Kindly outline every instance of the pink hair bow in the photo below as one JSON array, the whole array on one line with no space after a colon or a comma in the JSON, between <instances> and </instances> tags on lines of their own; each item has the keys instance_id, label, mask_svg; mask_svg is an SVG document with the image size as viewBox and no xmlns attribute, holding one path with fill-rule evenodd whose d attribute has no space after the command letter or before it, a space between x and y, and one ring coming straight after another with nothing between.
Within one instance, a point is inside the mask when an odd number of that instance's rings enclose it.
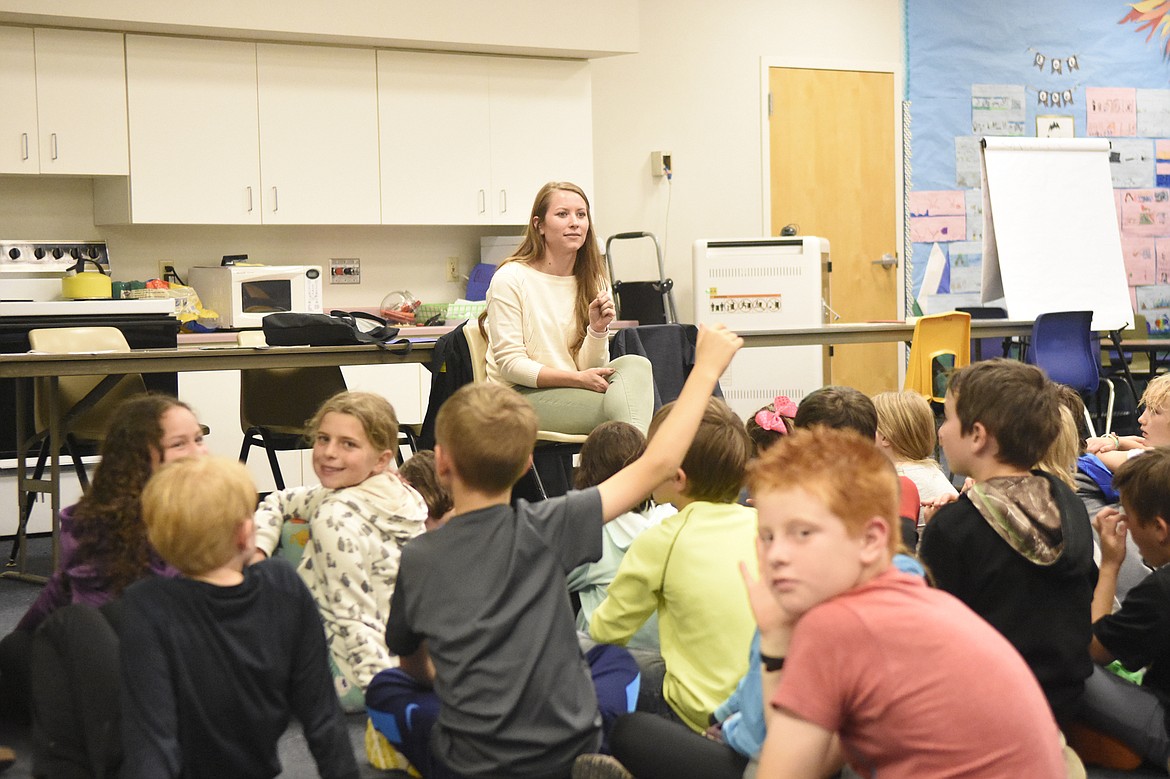
<instances>
[{"instance_id":1,"label":"pink hair bow","mask_svg":"<svg viewBox=\"0 0 1170 779\"><path fill-rule=\"evenodd\" d=\"M784 420L794 418L797 411L797 404L786 396L777 396L772 405L774 410L762 409L755 414L755 422L763 429L777 432L784 436L789 431Z\"/></svg>"}]
</instances>

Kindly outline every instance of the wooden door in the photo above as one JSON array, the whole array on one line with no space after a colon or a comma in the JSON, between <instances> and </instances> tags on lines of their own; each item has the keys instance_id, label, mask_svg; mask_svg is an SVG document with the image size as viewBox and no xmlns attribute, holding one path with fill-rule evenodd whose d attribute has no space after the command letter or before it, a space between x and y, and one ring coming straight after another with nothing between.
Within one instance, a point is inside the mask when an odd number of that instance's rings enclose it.
<instances>
[{"instance_id":1,"label":"wooden door","mask_svg":"<svg viewBox=\"0 0 1170 779\"><path fill-rule=\"evenodd\" d=\"M770 119L771 227L775 235L787 224L798 225L800 234L826 237L830 243L829 305L844 323L897 319L898 269L875 264L884 254L897 255L897 204L898 178L895 174L895 90L893 73L772 67L769 76L772 109ZM898 389L898 364L903 348L897 344L862 344L833 347L828 370L830 382L855 387L868 394Z\"/></svg>"}]
</instances>

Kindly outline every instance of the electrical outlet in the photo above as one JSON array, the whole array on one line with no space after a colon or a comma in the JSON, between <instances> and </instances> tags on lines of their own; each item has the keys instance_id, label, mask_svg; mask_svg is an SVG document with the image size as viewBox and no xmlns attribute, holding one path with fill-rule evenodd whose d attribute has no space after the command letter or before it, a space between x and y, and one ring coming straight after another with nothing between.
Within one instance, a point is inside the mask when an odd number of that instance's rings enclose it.
<instances>
[{"instance_id":1,"label":"electrical outlet","mask_svg":"<svg viewBox=\"0 0 1170 779\"><path fill-rule=\"evenodd\" d=\"M447 258L446 265L446 281L451 282L456 282L460 280L459 261L458 257L453 256Z\"/></svg>"},{"instance_id":2,"label":"electrical outlet","mask_svg":"<svg viewBox=\"0 0 1170 779\"><path fill-rule=\"evenodd\" d=\"M166 278L169 273L177 275L173 261L169 260L158 260L158 273L157 278L162 279Z\"/></svg>"}]
</instances>

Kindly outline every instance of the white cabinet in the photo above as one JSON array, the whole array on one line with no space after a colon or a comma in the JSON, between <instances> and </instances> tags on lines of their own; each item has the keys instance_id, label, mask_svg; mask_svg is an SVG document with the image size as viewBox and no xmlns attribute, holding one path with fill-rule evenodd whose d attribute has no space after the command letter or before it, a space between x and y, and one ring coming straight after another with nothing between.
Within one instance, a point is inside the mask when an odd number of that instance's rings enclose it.
<instances>
[{"instance_id":1,"label":"white cabinet","mask_svg":"<svg viewBox=\"0 0 1170 779\"><path fill-rule=\"evenodd\" d=\"M592 192L591 82L587 63L513 58L378 51L378 63L383 223L525 225L536 191L548 180L569 180Z\"/></svg>"},{"instance_id":2,"label":"white cabinet","mask_svg":"<svg viewBox=\"0 0 1170 779\"><path fill-rule=\"evenodd\" d=\"M0 173L50 173L80 175L126 175L128 171L125 66L122 35L118 33L4 27L0 29L0 94L4 95L5 107L0 117Z\"/></svg>"},{"instance_id":3,"label":"white cabinet","mask_svg":"<svg viewBox=\"0 0 1170 779\"><path fill-rule=\"evenodd\" d=\"M257 44L257 67L263 218L265 224L378 224L380 220L376 64L374 50L267 44Z\"/></svg>"},{"instance_id":4,"label":"white cabinet","mask_svg":"<svg viewBox=\"0 0 1170 779\"><path fill-rule=\"evenodd\" d=\"M261 220L259 134L256 89L256 45L252 43L129 35L125 37L130 138L130 220L136 223L259 224Z\"/></svg>"},{"instance_id":5,"label":"white cabinet","mask_svg":"<svg viewBox=\"0 0 1170 779\"><path fill-rule=\"evenodd\" d=\"M129 214L112 215L105 206L99 207L99 220L145 223L263 224L377 224L380 219L378 164L376 69L374 51L129 35L127 39L127 83L130 121L131 174L129 185ZM110 195L110 187L99 187L99 199Z\"/></svg>"}]
</instances>

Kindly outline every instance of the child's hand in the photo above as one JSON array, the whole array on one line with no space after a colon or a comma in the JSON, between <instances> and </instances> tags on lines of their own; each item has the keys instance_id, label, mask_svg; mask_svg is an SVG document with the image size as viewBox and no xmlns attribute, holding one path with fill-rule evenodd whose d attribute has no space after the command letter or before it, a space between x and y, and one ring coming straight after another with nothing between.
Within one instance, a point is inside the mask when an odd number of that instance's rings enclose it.
<instances>
[{"instance_id":1,"label":"child's hand","mask_svg":"<svg viewBox=\"0 0 1170 779\"><path fill-rule=\"evenodd\" d=\"M1125 516L1113 507L1106 507L1099 511L1093 519L1093 525L1098 533L1101 552L1101 560L1102 566L1110 564L1119 566L1124 560L1126 555L1126 541L1127 533Z\"/></svg>"},{"instance_id":2,"label":"child's hand","mask_svg":"<svg viewBox=\"0 0 1170 779\"><path fill-rule=\"evenodd\" d=\"M794 622L792 617L780 604L762 579L757 580L751 573L746 563L741 560L739 567L744 581L752 611L761 633L762 640L773 639L781 639L785 647Z\"/></svg>"},{"instance_id":3,"label":"child's hand","mask_svg":"<svg viewBox=\"0 0 1170 779\"><path fill-rule=\"evenodd\" d=\"M1105 452L1113 451L1119 448L1119 440L1113 435L1101 437L1091 437L1086 439L1086 453L1091 454L1097 454Z\"/></svg>"},{"instance_id":4,"label":"child's hand","mask_svg":"<svg viewBox=\"0 0 1170 779\"><path fill-rule=\"evenodd\" d=\"M696 343L696 354L695 367L703 366L714 370L721 375L738 349L743 345L743 339L722 324L716 324L709 327L705 325L700 325Z\"/></svg>"},{"instance_id":5,"label":"child's hand","mask_svg":"<svg viewBox=\"0 0 1170 779\"><path fill-rule=\"evenodd\" d=\"M928 523L938 510L945 505L957 501L959 496L955 494L948 493L929 501L925 501L921 503L923 522L924 524Z\"/></svg>"}]
</instances>

